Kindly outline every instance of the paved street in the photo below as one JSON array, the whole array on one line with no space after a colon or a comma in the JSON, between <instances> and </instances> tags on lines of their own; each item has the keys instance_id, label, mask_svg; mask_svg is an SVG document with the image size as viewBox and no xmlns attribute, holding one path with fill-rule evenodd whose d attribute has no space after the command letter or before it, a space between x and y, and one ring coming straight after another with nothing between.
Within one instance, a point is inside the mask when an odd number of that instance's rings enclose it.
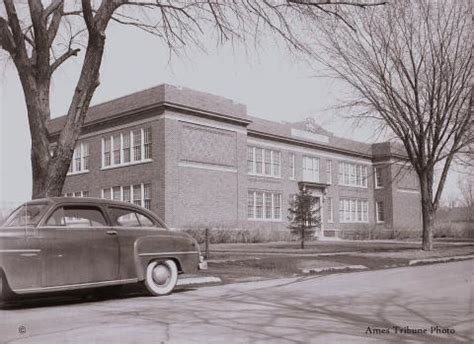
<instances>
[{"instance_id":1,"label":"paved street","mask_svg":"<svg viewBox=\"0 0 474 344\"><path fill-rule=\"evenodd\" d=\"M473 276L474 260L460 262L325 276L318 276L226 285L178 292L170 296L157 298L143 297L134 297L94 302L52 304L47 302L14 309L0 310L0 343L264 343L437 343L469 343L474 340L473 291ZM413 331L426 329L426 334L413 334L395 333L393 326L406 327ZM455 331L454 334L431 334L431 327L437 327L439 331ZM367 334L378 330L390 332L383 334Z\"/></svg>"}]
</instances>

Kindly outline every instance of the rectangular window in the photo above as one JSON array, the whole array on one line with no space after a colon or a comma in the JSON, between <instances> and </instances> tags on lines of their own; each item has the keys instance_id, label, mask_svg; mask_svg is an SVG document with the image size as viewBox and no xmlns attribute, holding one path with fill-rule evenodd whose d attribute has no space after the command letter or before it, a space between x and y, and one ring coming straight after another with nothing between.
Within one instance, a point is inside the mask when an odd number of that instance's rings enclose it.
<instances>
[{"instance_id":1,"label":"rectangular window","mask_svg":"<svg viewBox=\"0 0 474 344\"><path fill-rule=\"evenodd\" d=\"M328 184L332 184L332 162L331 160L327 160L326 162L326 166L327 182Z\"/></svg>"},{"instance_id":2,"label":"rectangular window","mask_svg":"<svg viewBox=\"0 0 474 344\"><path fill-rule=\"evenodd\" d=\"M361 223L368 222L368 200L360 199L340 199L339 204L339 218L340 222L347 223Z\"/></svg>"},{"instance_id":3,"label":"rectangular window","mask_svg":"<svg viewBox=\"0 0 474 344\"><path fill-rule=\"evenodd\" d=\"M375 188L383 188L383 181L382 174L382 170L383 169L375 167L377 168L374 168L375 184Z\"/></svg>"},{"instance_id":4,"label":"rectangular window","mask_svg":"<svg viewBox=\"0 0 474 344\"><path fill-rule=\"evenodd\" d=\"M144 159L151 159L152 157L152 132L150 127L144 129Z\"/></svg>"},{"instance_id":5,"label":"rectangular window","mask_svg":"<svg viewBox=\"0 0 474 344\"><path fill-rule=\"evenodd\" d=\"M123 186L122 191L123 195L123 199L122 200L126 202L130 202L131 200L131 187L129 186Z\"/></svg>"},{"instance_id":6,"label":"rectangular window","mask_svg":"<svg viewBox=\"0 0 474 344\"><path fill-rule=\"evenodd\" d=\"M273 198L273 218L276 220L280 220L281 218L281 205L282 195L278 193L274 194L272 194Z\"/></svg>"},{"instance_id":7,"label":"rectangular window","mask_svg":"<svg viewBox=\"0 0 474 344\"><path fill-rule=\"evenodd\" d=\"M75 171L81 171L82 169L82 163L81 165L82 159L82 154L80 146L74 150L74 167Z\"/></svg>"},{"instance_id":8,"label":"rectangular window","mask_svg":"<svg viewBox=\"0 0 474 344\"><path fill-rule=\"evenodd\" d=\"M74 150L72 159L69 168L68 173L88 172L89 166L89 143L82 142L78 142Z\"/></svg>"},{"instance_id":9,"label":"rectangular window","mask_svg":"<svg viewBox=\"0 0 474 344\"><path fill-rule=\"evenodd\" d=\"M82 191L82 197L89 197L89 191Z\"/></svg>"},{"instance_id":10,"label":"rectangular window","mask_svg":"<svg viewBox=\"0 0 474 344\"><path fill-rule=\"evenodd\" d=\"M339 165L338 183L341 185L359 187L367 187L367 166L366 166L344 162L340 162Z\"/></svg>"},{"instance_id":11,"label":"rectangular window","mask_svg":"<svg viewBox=\"0 0 474 344\"><path fill-rule=\"evenodd\" d=\"M281 207L282 197L281 193L277 193L257 191L248 191L248 209L247 213L248 219L252 219L272 221L275 220L281 220Z\"/></svg>"},{"instance_id":12,"label":"rectangular window","mask_svg":"<svg viewBox=\"0 0 474 344\"><path fill-rule=\"evenodd\" d=\"M151 195L152 193L151 184L143 184L143 186L144 192L143 190L144 198L144 207L147 209L151 209Z\"/></svg>"},{"instance_id":13,"label":"rectangular window","mask_svg":"<svg viewBox=\"0 0 474 344\"><path fill-rule=\"evenodd\" d=\"M125 163L129 163L131 160L130 139L130 132L125 132L127 133L122 134L123 146L122 145L123 155L123 162Z\"/></svg>"},{"instance_id":14,"label":"rectangular window","mask_svg":"<svg viewBox=\"0 0 474 344\"><path fill-rule=\"evenodd\" d=\"M383 223L384 221L384 209L383 202L379 201L380 202L376 202L376 219L378 223Z\"/></svg>"},{"instance_id":15,"label":"rectangular window","mask_svg":"<svg viewBox=\"0 0 474 344\"><path fill-rule=\"evenodd\" d=\"M79 192L75 192L73 196L74 197L82 197L82 193L80 190Z\"/></svg>"},{"instance_id":16,"label":"rectangular window","mask_svg":"<svg viewBox=\"0 0 474 344\"><path fill-rule=\"evenodd\" d=\"M272 152L269 150L264 149L264 174L270 176L272 175Z\"/></svg>"},{"instance_id":17,"label":"rectangular window","mask_svg":"<svg viewBox=\"0 0 474 344\"><path fill-rule=\"evenodd\" d=\"M111 189L109 188L105 188L107 189L102 189L102 198L105 199L111 199Z\"/></svg>"},{"instance_id":18,"label":"rectangular window","mask_svg":"<svg viewBox=\"0 0 474 344\"><path fill-rule=\"evenodd\" d=\"M135 184L137 185L133 185L133 203L139 206L143 205L142 204L142 184Z\"/></svg>"},{"instance_id":19,"label":"rectangular window","mask_svg":"<svg viewBox=\"0 0 474 344\"><path fill-rule=\"evenodd\" d=\"M113 200L115 200L120 201L121 199L121 188L120 186L116 186L112 188L112 192Z\"/></svg>"},{"instance_id":20,"label":"rectangular window","mask_svg":"<svg viewBox=\"0 0 474 344\"><path fill-rule=\"evenodd\" d=\"M112 137L113 153L113 165L120 165L121 163L121 142L120 135L115 135Z\"/></svg>"},{"instance_id":21,"label":"rectangular window","mask_svg":"<svg viewBox=\"0 0 474 344\"><path fill-rule=\"evenodd\" d=\"M142 159L141 148L142 142L141 129L137 129L139 130L135 130L132 132L133 142L133 161L139 161Z\"/></svg>"},{"instance_id":22,"label":"rectangular window","mask_svg":"<svg viewBox=\"0 0 474 344\"><path fill-rule=\"evenodd\" d=\"M304 158L303 156L303 180L313 182L319 182L319 158L305 156Z\"/></svg>"},{"instance_id":23,"label":"rectangular window","mask_svg":"<svg viewBox=\"0 0 474 344\"><path fill-rule=\"evenodd\" d=\"M271 151L272 163L272 176L276 177L280 177L281 175L281 152L275 151Z\"/></svg>"},{"instance_id":24,"label":"rectangular window","mask_svg":"<svg viewBox=\"0 0 474 344\"><path fill-rule=\"evenodd\" d=\"M264 176L281 177L281 152L276 151L272 150L249 146L247 152L247 169L249 174L255 174Z\"/></svg>"},{"instance_id":25,"label":"rectangular window","mask_svg":"<svg viewBox=\"0 0 474 344\"><path fill-rule=\"evenodd\" d=\"M247 149L247 161L248 173L251 174L255 173L255 161L254 156L255 148L250 146L248 146Z\"/></svg>"},{"instance_id":26,"label":"rectangular window","mask_svg":"<svg viewBox=\"0 0 474 344\"><path fill-rule=\"evenodd\" d=\"M268 219L272 219L273 217L272 210L273 212L272 195L271 193L264 193L265 211L265 218Z\"/></svg>"},{"instance_id":27,"label":"rectangular window","mask_svg":"<svg viewBox=\"0 0 474 344\"><path fill-rule=\"evenodd\" d=\"M263 174L262 159L263 161L263 149L261 148L256 148L255 151L255 156L256 164L255 173L258 174Z\"/></svg>"},{"instance_id":28,"label":"rectangular window","mask_svg":"<svg viewBox=\"0 0 474 344\"><path fill-rule=\"evenodd\" d=\"M333 202L332 198L327 198L327 222L329 223L333 223Z\"/></svg>"},{"instance_id":29,"label":"rectangular window","mask_svg":"<svg viewBox=\"0 0 474 344\"><path fill-rule=\"evenodd\" d=\"M259 219L263 219L263 192L256 192L256 218Z\"/></svg>"},{"instance_id":30,"label":"rectangular window","mask_svg":"<svg viewBox=\"0 0 474 344\"><path fill-rule=\"evenodd\" d=\"M294 153L290 153L289 160L290 178L291 179L295 179L295 155Z\"/></svg>"},{"instance_id":31,"label":"rectangular window","mask_svg":"<svg viewBox=\"0 0 474 344\"><path fill-rule=\"evenodd\" d=\"M254 219L255 217L255 210L254 212L255 206L255 201L254 197L255 193L256 192L250 191L248 193L248 218L250 219Z\"/></svg>"},{"instance_id":32,"label":"rectangular window","mask_svg":"<svg viewBox=\"0 0 474 344\"><path fill-rule=\"evenodd\" d=\"M103 167L106 167L111 165L111 138L109 137L103 139L103 147L104 145L103 154Z\"/></svg>"}]
</instances>

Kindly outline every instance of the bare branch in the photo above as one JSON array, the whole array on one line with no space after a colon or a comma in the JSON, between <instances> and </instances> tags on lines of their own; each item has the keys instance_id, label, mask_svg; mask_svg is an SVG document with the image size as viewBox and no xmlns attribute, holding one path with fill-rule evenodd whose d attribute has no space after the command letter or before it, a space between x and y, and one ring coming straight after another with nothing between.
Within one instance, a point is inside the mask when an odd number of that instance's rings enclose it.
<instances>
[{"instance_id":1,"label":"bare branch","mask_svg":"<svg viewBox=\"0 0 474 344\"><path fill-rule=\"evenodd\" d=\"M63 63L69 58L73 56L77 56L77 55L80 51L80 49L76 48L78 49L70 49L67 51L53 62L51 66L51 73L52 73Z\"/></svg>"}]
</instances>

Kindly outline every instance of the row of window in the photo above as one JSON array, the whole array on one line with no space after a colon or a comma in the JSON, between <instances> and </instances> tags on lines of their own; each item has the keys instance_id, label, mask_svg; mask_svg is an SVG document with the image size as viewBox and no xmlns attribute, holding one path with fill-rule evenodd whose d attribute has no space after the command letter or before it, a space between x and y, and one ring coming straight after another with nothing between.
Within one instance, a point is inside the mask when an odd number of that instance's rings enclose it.
<instances>
[{"instance_id":1,"label":"row of window","mask_svg":"<svg viewBox=\"0 0 474 344\"><path fill-rule=\"evenodd\" d=\"M368 200L360 199L355 199L341 198L339 201L339 223L347 223L368 222Z\"/></svg>"},{"instance_id":2,"label":"row of window","mask_svg":"<svg viewBox=\"0 0 474 344\"><path fill-rule=\"evenodd\" d=\"M88 172L89 168L89 143L85 142L82 142L77 144L74 150L73 156L72 160L70 164L68 173L70 174L84 172Z\"/></svg>"},{"instance_id":3,"label":"row of window","mask_svg":"<svg viewBox=\"0 0 474 344\"><path fill-rule=\"evenodd\" d=\"M102 167L110 167L126 165L132 163L146 161L152 159L152 135L151 128L142 128L116 134L102 138Z\"/></svg>"},{"instance_id":4,"label":"row of window","mask_svg":"<svg viewBox=\"0 0 474 344\"><path fill-rule=\"evenodd\" d=\"M277 177L281 177L281 152L273 150L251 146L248 146L248 173L265 176ZM361 187L367 187L368 168L364 165L344 162L339 162L339 185ZM316 157L303 156L303 180L311 182L320 182L320 159ZM289 159L289 179L295 179L295 154L290 152ZM333 183L332 176L332 160L326 160L326 181L329 185ZM382 181L380 168L375 168L376 183L377 187L382 187Z\"/></svg>"},{"instance_id":5,"label":"row of window","mask_svg":"<svg viewBox=\"0 0 474 344\"><path fill-rule=\"evenodd\" d=\"M152 188L151 184L145 184L141 183L143 184L138 184L122 186L116 186L102 189L102 199L108 199L129 202L133 203L139 206L142 206L148 209L152 208L151 207L151 202Z\"/></svg>"},{"instance_id":6,"label":"row of window","mask_svg":"<svg viewBox=\"0 0 474 344\"><path fill-rule=\"evenodd\" d=\"M344 162L339 162L339 177L338 179L339 185L351 186L362 187L367 187L367 175L368 171L367 166L356 164Z\"/></svg>"},{"instance_id":7,"label":"row of window","mask_svg":"<svg viewBox=\"0 0 474 344\"><path fill-rule=\"evenodd\" d=\"M252 174L275 177L281 177L281 152L273 150L256 147L248 146L247 159L248 173Z\"/></svg>"},{"instance_id":8,"label":"row of window","mask_svg":"<svg viewBox=\"0 0 474 344\"><path fill-rule=\"evenodd\" d=\"M282 197L281 193L268 192L260 191L248 191L248 219L257 220L281 220L281 215Z\"/></svg>"},{"instance_id":9,"label":"row of window","mask_svg":"<svg viewBox=\"0 0 474 344\"><path fill-rule=\"evenodd\" d=\"M89 197L89 191L76 191L78 192L74 192L66 193L63 195L66 197Z\"/></svg>"}]
</instances>

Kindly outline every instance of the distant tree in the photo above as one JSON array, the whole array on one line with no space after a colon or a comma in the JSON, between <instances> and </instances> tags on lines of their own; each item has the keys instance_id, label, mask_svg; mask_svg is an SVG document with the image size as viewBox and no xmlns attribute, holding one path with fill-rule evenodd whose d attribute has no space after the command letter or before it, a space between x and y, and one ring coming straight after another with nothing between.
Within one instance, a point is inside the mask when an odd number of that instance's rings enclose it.
<instances>
[{"instance_id":1,"label":"distant tree","mask_svg":"<svg viewBox=\"0 0 474 344\"><path fill-rule=\"evenodd\" d=\"M378 8L368 8L351 16L353 28L335 23L335 27L325 26L321 28L323 33L321 42L327 53L323 62L334 74L352 87L354 98L348 102L356 118L374 120L382 129L389 129L404 145L410 162L418 176L420 184L423 234L422 249L432 250L432 239L433 221L451 164L455 156L474 143L472 107L472 48L473 36L472 3L468 1L398 0Z\"/></svg>"},{"instance_id":2,"label":"distant tree","mask_svg":"<svg viewBox=\"0 0 474 344\"><path fill-rule=\"evenodd\" d=\"M210 0L204 1L162 0L86 0L76 1L54 0L34 0L24 1L2 0L0 6L0 51L10 57L18 73L24 93L32 142L31 155L33 182L32 197L57 196L61 193L73 152L93 95L100 82L99 77L106 41L106 31L110 23L136 28L161 38L171 52L190 44L202 48L204 39L215 37L220 41L245 41L247 36L257 41L264 33L272 32L285 41L291 49L306 50L294 27L305 21L311 24L320 20L322 16L332 16L347 21L338 11L340 7L369 7L383 4L372 1L310 1L306 0L266 1L255 0L239 1ZM47 122L50 118L50 90L53 75L65 62L81 53L81 49L85 49L81 70L67 113L66 122L55 147L51 155Z\"/></svg>"},{"instance_id":3,"label":"distant tree","mask_svg":"<svg viewBox=\"0 0 474 344\"><path fill-rule=\"evenodd\" d=\"M467 175L469 176L460 177L458 180L458 186L461 192L460 204L467 209L466 210L468 217L469 221L474 221L474 175Z\"/></svg>"},{"instance_id":4,"label":"distant tree","mask_svg":"<svg viewBox=\"0 0 474 344\"><path fill-rule=\"evenodd\" d=\"M320 226L320 206L317 198L313 197L310 191L303 187L299 191L290 201L290 206L288 210L289 228L293 234L297 234L300 236L301 244L301 249L304 249L305 239L310 235L314 234L315 228Z\"/></svg>"}]
</instances>

